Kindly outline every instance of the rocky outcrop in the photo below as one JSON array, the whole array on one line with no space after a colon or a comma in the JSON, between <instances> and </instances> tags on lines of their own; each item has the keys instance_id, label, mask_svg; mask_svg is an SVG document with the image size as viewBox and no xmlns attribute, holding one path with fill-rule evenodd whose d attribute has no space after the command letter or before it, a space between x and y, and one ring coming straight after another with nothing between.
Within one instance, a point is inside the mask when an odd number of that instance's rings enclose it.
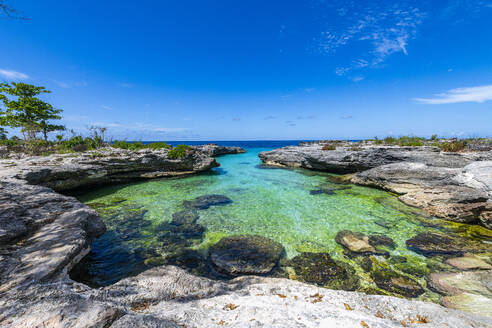
<instances>
[{"instance_id":1,"label":"rocky outcrop","mask_svg":"<svg viewBox=\"0 0 492 328\"><path fill-rule=\"evenodd\" d=\"M401 195L398 199L411 206L421 208L430 216L434 216L453 221L466 223L479 224L492 229L492 151L464 153L445 153L434 147L365 146L355 149L345 143L333 150L322 150L322 144L314 143L293 147L287 147L260 153L259 156L265 164L289 167L299 167L336 173L353 173L343 181L384 189Z\"/></svg>"},{"instance_id":2,"label":"rocky outcrop","mask_svg":"<svg viewBox=\"0 0 492 328\"><path fill-rule=\"evenodd\" d=\"M492 323L491 319L441 307L437 304L407 300L399 298L325 289L290 280L247 276L227 281L215 281L191 275L180 269L170 266L160 266L147 271L135 277L128 278L106 288L93 289L79 283L64 281L49 285L36 285L29 289L11 290L0 300L0 325L7 328L20 327L188 327L216 327L220 326L241 327L261 326L270 327L365 327L361 322L370 327L398 327L413 326L461 328L471 326L478 328L489 327Z\"/></svg>"},{"instance_id":3,"label":"rocky outcrop","mask_svg":"<svg viewBox=\"0 0 492 328\"><path fill-rule=\"evenodd\" d=\"M168 159L168 149L156 150L145 149L137 151L109 148L99 150L73 154L58 154L47 156L30 157L17 160L0 160L0 176L8 176L25 181L30 184L47 186L57 191L69 190L93 185L128 182L134 180L185 175L208 170L219 165L213 158L199 151L188 151L184 158L176 159Z\"/></svg>"},{"instance_id":4,"label":"rocky outcrop","mask_svg":"<svg viewBox=\"0 0 492 328\"><path fill-rule=\"evenodd\" d=\"M245 153L247 151L240 147L222 146L214 144L205 144L207 145L193 146L192 148L197 150L203 153L213 157L231 154Z\"/></svg>"}]
</instances>

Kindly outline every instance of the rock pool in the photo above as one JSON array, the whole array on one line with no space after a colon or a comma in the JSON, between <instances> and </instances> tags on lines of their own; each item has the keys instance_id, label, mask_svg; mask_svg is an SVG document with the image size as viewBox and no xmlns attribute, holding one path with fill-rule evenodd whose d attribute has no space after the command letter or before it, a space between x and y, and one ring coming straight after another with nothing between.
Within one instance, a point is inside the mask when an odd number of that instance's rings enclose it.
<instances>
[{"instance_id":1,"label":"rock pool","mask_svg":"<svg viewBox=\"0 0 492 328\"><path fill-rule=\"evenodd\" d=\"M379 190L352 185L335 184L330 174L297 169L284 169L263 167L258 157L258 152L271 149L261 148L247 148L247 153L223 156L217 159L222 166L208 173L182 178L156 180L97 189L78 196L80 200L99 211L109 230L105 234L93 242L92 251L70 272L73 279L95 286L107 285L156 265L169 264L180 266L194 273L217 279L227 279L231 277L217 269L210 261L209 248L223 238L234 235L255 235L268 237L274 244L284 246L281 258L268 275L291 278L332 288L363 291L369 293L415 297L436 302L439 296L427 287L426 278L432 272L454 270L444 262L445 256L428 257L408 249L406 241L418 234L431 232L455 237L465 241L488 243L492 237L487 229L424 217L418 211L399 202L396 195ZM370 236L369 240L381 242L377 252L361 255L348 250L336 241L337 234L345 230ZM388 242L382 236L391 238L394 243Z\"/></svg>"}]
</instances>

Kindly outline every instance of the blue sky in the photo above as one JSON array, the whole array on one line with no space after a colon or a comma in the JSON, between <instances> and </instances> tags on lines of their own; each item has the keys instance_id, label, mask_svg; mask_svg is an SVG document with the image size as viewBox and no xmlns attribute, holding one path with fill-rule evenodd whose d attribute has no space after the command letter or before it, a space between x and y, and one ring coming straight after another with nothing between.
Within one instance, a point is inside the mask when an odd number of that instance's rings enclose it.
<instances>
[{"instance_id":1,"label":"blue sky","mask_svg":"<svg viewBox=\"0 0 492 328\"><path fill-rule=\"evenodd\" d=\"M54 92L46 97L55 107L64 109L64 124L82 133L88 125L107 126L113 138L137 140L219 140L361 138L392 135L492 136L492 0L364 1L226 1L59 1L9 0L9 4L30 20L0 19L2 46L0 53L0 80L44 85Z\"/></svg>"}]
</instances>

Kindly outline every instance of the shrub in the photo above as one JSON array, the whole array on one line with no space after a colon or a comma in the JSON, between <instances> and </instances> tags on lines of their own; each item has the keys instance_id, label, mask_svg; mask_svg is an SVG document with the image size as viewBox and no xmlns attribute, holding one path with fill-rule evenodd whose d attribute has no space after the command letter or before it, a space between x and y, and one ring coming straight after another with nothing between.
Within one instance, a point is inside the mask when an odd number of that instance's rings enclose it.
<instances>
[{"instance_id":1,"label":"shrub","mask_svg":"<svg viewBox=\"0 0 492 328\"><path fill-rule=\"evenodd\" d=\"M466 142L462 140L454 140L450 142L445 142L441 144L441 149L445 152L458 152L464 150L466 146Z\"/></svg>"},{"instance_id":2,"label":"shrub","mask_svg":"<svg viewBox=\"0 0 492 328\"><path fill-rule=\"evenodd\" d=\"M397 140L396 138L389 136L385 138L384 141L385 144L396 144Z\"/></svg>"},{"instance_id":3,"label":"shrub","mask_svg":"<svg viewBox=\"0 0 492 328\"><path fill-rule=\"evenodd\" d=\"M414 147L419 146L423 146L424 144L425 139L420 137L413 137L407 136L403 136L398 139L398 145L401 146L410 146Z\"/></svg>"},{"instance_id":4,"label":"shrub","mask_svg":"<svg viewBox=\"0 0 492 328\"><path fill-rule=\"evenodd\" d=\"M332 144L325 144L322 148L323 151L327 151L336 150L336 146Z\"/></svg>"},{"instance_id":5,"label":"shrub","mask_svg":"<svg viewBox=\"0 0 492 328\"><path fill-rule=\"evenodd\" d=\"M435 141L438 140L438 136L439 135L436 134L432 135L430 139L431 141Z\"/></svg>"},{"instance_id":6,"label":"shrub","mask_svg":"<svg viewBox=\"0 0 492 328\"><path fill-rule=\"evenodd\" d=\"M118 141L118 140L111 144L111 147L116 148L131 150L150 149L162 149L164 148L169 149L172 147L171 146L164 142L155 142L147 144L143 144L142 142L136 142Z\"/></svg>"},{"instance_id":7,"label":"shrub","mask_svg":"<svg viewBox=\"0 0 492 328\"><path fill-rule=\"evenodd\" d=\"M186 145L180 144L175 147L168 152L168 157L171 159L175 159L182 158L186 156L187 151L190 147Z\"/></svg>"}]
</instances>

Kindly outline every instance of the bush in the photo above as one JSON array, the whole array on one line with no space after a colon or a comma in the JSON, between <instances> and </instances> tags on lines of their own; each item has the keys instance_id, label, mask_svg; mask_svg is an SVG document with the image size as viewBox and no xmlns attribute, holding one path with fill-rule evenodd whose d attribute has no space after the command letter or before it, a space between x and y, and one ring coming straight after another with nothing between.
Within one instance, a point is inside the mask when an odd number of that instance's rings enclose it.
<instances>
[{"instance_id":1,"label":"bush","mask_svg":"<svg viewBox=\"0 0 492 328\"><path fill-rule=\"evenodd\" d=\"M431 136L430 140L433 141L437 141L438 140L438 136L439 135L435 134Z\"/></svg>"},{"instance_id":2,"label":"bush","mask_svg":"<svg viewBox=\"0 0 492 328\"><path fill-rule=\"evenodd\" d=\"M131 150L150 149L169 149L172 147L169 145L165 142L153 142L148 144L144 144L141 142L136 142L118 141L118 140L111 144L111 147L116 148Z\"/></svg>"},{"instance_id":3,"label":"bush","mask_svg":"<svg viewBox=\"0 0 492 328\"><path fill-rule=\"evenodd\" d=\"M441 144L441 149L445 152L458 152L464 150L466 146L466 142L461 140L454 140L450 142L445 142Z\"/></svg>"},{"instance_id":4,"label":"bush","mask_svg":"<svg viewBox=\"0 0 492 328\"><path fill-rule=\"evenodd\" d=\"M175 159L182 158L186 156L187 151L190 147L186 145L180 144L175 147L168 152L168 157L171 159Z\"/></svg>"},{"instance_id":5,"label":"bush","mask_svg":"<svg viewBox=\"0 0 492 328\"><path fill-rule=\"evenodd\" d=\"M332 144L325 144L322 148L323 151L327 151L336 150L336 146Z\"/></svg>"},{"instance_id":6,"label":"bush","mask_svg":"<svg viewBox=\"0 0 492 328\"><path fill-rule=\"evenodd\" d=\"M393 137L389 136L385 138L384 141L385 144L395 144L397 143L397 139Z\"/></svg>"}]
</instances>

